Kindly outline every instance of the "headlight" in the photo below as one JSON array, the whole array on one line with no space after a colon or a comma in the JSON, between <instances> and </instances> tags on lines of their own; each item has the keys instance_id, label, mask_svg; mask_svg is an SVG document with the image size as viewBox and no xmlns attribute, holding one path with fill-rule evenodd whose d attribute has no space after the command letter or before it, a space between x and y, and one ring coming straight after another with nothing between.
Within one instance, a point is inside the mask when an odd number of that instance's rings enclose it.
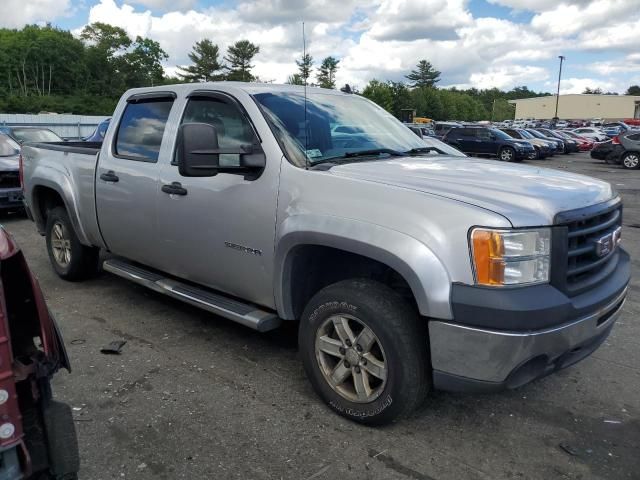
<instances>
[{"instance_id":1,"label":"headlight","mask_svg":"<svg viewBox=\"0 0 640 480\"><path fill-rule=\"evenodd\" d=\"M471 231L470 241L476 284L491 286L497 286L544 283L549 282L551 232L549 228L526 230L497 230L481 228L476 228Z\"/></svg>"}]
</instances>

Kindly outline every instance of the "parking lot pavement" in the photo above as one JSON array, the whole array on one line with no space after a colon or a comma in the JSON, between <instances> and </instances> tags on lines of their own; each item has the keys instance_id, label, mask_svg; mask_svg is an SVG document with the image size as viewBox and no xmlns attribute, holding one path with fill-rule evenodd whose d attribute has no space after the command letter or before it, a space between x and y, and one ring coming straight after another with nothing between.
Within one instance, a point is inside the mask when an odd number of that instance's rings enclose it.
<instances>
[{"instance_id":1,"label":"parking lot pavement","mask_svg":"<svg viewBox=\"0 0 640 480\"><path fill-rule=\"evenodd\" d=\"M81 479L416 479L420 480L475 479L639 479L640 466L640 303L634 296L640 289L640 278L634 276L624 313L607 342L594 355L575 366L515 391L488 395L434 394L413 417L386 428L373 429L353 424L331 413L317 398L305 378L297 353L295 329L290 328L262 335L105 273L85 283L68 283L55 276L47 258L44 239L37 234L32 222L11 216L1 220L21 245L63 330L73 367L72 374L61 373L54 382L55 393L74 407L82 460ZM596 176L613 183L624 198L624 245L635 259L640 258L640 172L628 171L591 160L586 153L530 163ZM101 347L119 338L127 341L120 356L100 354ZM634 274L638 272L640 260L633 260Z\"/></svg>"}]
</instances>

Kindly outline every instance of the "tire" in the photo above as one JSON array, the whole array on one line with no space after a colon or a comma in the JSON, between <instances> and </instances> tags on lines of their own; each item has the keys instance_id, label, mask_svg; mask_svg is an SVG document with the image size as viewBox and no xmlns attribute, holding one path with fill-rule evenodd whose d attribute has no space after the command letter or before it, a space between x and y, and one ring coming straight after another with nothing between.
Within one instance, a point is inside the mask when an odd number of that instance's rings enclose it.
<instances>
[{"instance_id":1,"label":"tire","mask_svg":"<svg viewBox=\"0 0 640 480\"><path fill-rule=\"evenodd\" d=\"M400 295L385 285L368 279L352 279L339 282L323 289L312 298L304 310L299 331L299 346L305 371L317 394L337 413L353 421L369 425L382 425L408 415L423 401L431 387L431 371L427 327L426 323ZM339 382L332 384L329 377L340 372L344 373ZM358 378L370 388L355 389Z\"/></svg>"},{"instance_id":2,"label":"tire","mask_svg":"<svg viewBox=\"0 0 640 480\"><path fill-rule=\"evenodd\" d=\"M621 164L624 168L629 169L636 169L640 168L640 153L636 152L628 152L624 154L621 160Z\"/></svg>"},{"instance_id":3,"label":"tire","mask_svg":"<svg viewBox=\"0 0 640 480\"><path fill-rule=\"evenodd\" d=\"M498 153L498 157L501 161L512 162L516 161L516 153L514 149L510 147L502 147Z\"/></svg>"},{"instance_id":4,"label":"tire","mask_svg":"<svg viewBox=\"0 0 640 480\"><path fill-rule=\"evenodd\" d=\"M78 239L64 207L57 207L48 212L46 228L46 241L47 249L51 263L58 276L66 280L73 281L83 280L94 276L98 270L99 249L82 245Z\"/></svg>"}]
</instances>

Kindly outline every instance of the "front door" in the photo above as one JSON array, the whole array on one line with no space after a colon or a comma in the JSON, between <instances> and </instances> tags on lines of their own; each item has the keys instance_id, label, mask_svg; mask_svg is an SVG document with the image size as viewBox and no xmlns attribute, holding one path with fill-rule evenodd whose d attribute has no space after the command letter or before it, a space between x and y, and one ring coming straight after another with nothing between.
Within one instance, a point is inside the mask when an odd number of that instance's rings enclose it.
<instances>
[{"instance_id":1,"label":"front door","mask_svg":"<svg viewBox=\"0 0 640 480\"><path fill-rule=\"evenodd\" d=\"M165 134L165 129L174 101L173 96L165 92L157 97L131 96L121 113L120 122L113 131L108 133L105 143L109 146L99 158L95 182L97 217L101 233L108 248L111 252L147 265L154 266L154 243L156 235L156 221L155 217L158 188L158 159L170 142ZM88 205L93 199L80 199Z\"/></svg>"},{"instance_id":2,"label":"front door","mask_svg":"<svg viewBox=\"0 0 640 480\"><path fill-rule=\"evenodd\" d=\"M164 192L159 193L157 208L161 269L179 277L267 306L273 306L273 263L276 210L281 153L276 153L262 142L267 158L266 167L259 175L249 176L244 173L222 173L209 177L183 177L179 172L175 157L161 164L160 185L180 184L180 195ZM238 102L232 97L220 92L202 91L191 95L187 100L181 123L209 123L217 128L219 148L233 149L239 146L260 143L260 135L264 138L269 136L269 143L273 145L271 133L265 123L259 133ZM240 158L238 154L220 154L220 166L239 166Z\"/></svg>"}]
</instances>

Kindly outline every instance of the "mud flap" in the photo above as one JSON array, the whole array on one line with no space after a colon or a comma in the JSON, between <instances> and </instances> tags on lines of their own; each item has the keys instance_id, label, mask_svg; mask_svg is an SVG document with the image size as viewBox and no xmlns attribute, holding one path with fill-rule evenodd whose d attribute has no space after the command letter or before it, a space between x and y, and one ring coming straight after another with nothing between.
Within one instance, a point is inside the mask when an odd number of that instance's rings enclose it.
<instances>
[{"instance_id":1,"label":"mud flap","mask_svg":"<svg viewBox=\"0 0 640 480\"><path fill-rule=\"evenodd\" d=\"M50 465L49 467L51 474L57 477L77 473L80 467L80 462L77 438L72 413L70 406L64 403L51 400L48 404L43 413L45 424Z\"/></svg>"}]
</instances>

